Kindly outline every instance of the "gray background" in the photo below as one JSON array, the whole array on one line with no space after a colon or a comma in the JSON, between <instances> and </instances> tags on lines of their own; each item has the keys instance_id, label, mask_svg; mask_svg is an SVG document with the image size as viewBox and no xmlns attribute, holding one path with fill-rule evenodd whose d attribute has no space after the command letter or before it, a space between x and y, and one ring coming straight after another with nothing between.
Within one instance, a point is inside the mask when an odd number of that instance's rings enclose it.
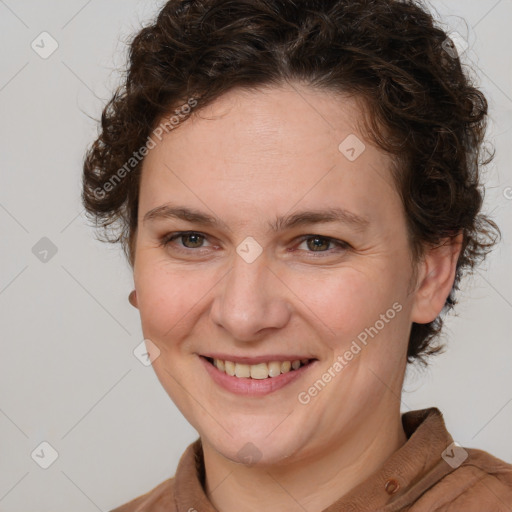
<instances>
[{"instance_id":1,"label":"gray background","mask_svg":"<svg viewBox=\"0 0 512 512\"><path fill-rule=\"evenodd\" d=\"M197 436L161 388L151 367L145 367L131 353L142 339L138 313L127 301L133 280L120 248L95 241L93 228L87 226L80 201L81 166L84 150L97 134L95 121L118 80L116 69L125 62L125 39L156 13L163 2L132 0L78 0L56 1L0 0L0 34L2 61L0 72L0 131L1 151L0 224L1 228L0 305L2 327L0 369L0 511L105 511L147 491L174 474L179 455ZM457 316L450 316L446 323L447 353L433 360L427 372L409 368L401 410L439 406L454 439L464 446L483 449L511 462L512 387L511 360L512 274L507 264L511 261L512 207L512 62L509 51L512 46L512 0L432 1L450 31L457 30L470 44L464 58L476 71L476 77L491 103L490 141L496 145L497 157L488 170L485 209L492 214L502 229L505 239L463 289ZM42 59L30 46L43 30L49 32L60 46L48 59ZM57 450L59 456L48 469L42 469L30 455L45 440ZM58 251L42 260L43 236L48 238Z\"/></svg>"}]
</instances>

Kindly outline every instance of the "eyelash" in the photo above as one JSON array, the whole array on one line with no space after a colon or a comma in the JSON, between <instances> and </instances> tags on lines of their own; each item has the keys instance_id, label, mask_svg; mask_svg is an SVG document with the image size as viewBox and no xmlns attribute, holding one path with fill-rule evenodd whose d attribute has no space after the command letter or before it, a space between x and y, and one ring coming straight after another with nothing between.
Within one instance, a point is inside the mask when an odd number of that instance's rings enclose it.
<instances>
[{"instance_id":1,"label":"eyelash","mask_svg":"<svg viewBox=\"0 0 512 512\"><path fill-rule=\"evenodd\" d=\"M193 231L183 231L181 232L175 232L167 234L160 238L159 246L163 247L167 247L175 240L183 237L187 235L198 235L207 241L207 236L199 232ZM329 237L311 234L309 235L303 235L299 240L300 244L309 239L319 239L338 246L338 251L346 251L353 248L346 242ZM316 257L321 257L325 254L328 255L332 255L332 250L328 250L324 251L305 251ZM178 252L190 254L192 251L199 252L201 248L184 248L174 247Z\"/></svg>"}]
</instances>

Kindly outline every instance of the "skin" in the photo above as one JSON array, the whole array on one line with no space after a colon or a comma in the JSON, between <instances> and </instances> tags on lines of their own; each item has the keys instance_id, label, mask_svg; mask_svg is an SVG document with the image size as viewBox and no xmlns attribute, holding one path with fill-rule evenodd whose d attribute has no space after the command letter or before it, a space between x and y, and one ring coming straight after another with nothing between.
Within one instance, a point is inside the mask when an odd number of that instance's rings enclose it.
<instances>
[{"instance_id":1,"label":"skin","mask_svg":"<svg viewBox=\"0 0 512 512\"><path fill-rule=\"evenodd\" d=\"M206 472L205 491L217 510L242 512L267 509L321 511L361 482L407 441L400 420L400 398L406 364L407 343L412 322L425 323L437 318L452 287L461 237L427 251L417 268L417 280L413 282L413 267L404 211L390 173L391 158L369 142L359 128L363 116L357 100L295 83L246 91L234 89L200 111L162 139L144 160L140 189L139 216L135 248L133 305L139 309L144 337L156 345L161 353L152 365L169 396L202 438ZM214 351L249 356L298 353L319 359L314 372L264 397L245 397L228 392L214 384L197 355ZM272 232L267 227L277 216L308 210L339 206L369 220L364 231L343 223L321 223ZM365 329L373 325L397 302L402 308L307 405L298 401L298 394L308 390ZM168 202L197 209L222 221L226 226L212 227L170 218L143 222L145 213ZM352 163L337 148L349 134L355 134L367 147ZM235 250L247 236L252 236L264 251L249 264ZM248 442L254 443L261 458L256 465L243 465L237 452ZM165 247L159 243L166 234L193 230L206 238L178 238ZM347 242L351 246L344 250L322 238L314 244L314 235Z\"/></svg>"}]
</instances>

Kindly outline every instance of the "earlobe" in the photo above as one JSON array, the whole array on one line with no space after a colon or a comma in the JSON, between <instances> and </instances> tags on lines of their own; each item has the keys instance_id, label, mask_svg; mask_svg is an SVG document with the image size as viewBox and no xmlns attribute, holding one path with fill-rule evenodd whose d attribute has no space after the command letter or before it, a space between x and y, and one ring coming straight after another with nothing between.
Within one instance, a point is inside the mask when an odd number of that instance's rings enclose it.
<instances>
[{"instance_id":1,"label":"earlobe","mask_svg":"<svg viewBox=\"0 0 512 512\"><path fill-rule=\"evenodd\" d=\"M414 323L425 324L431 322L436 318L442 310L453 286L458 258L461 250L463 237L462 232L455 237L444 239L441 244L432 248L428 249L420 265L420 278L415 292L415 296L411 319Z\"/></svg>"},{"instance_id":2,"label":"earlobe","mask_svg":"<svg viewBox=\"0 0 512 512\"><path fill-rule=\"evenodd\" d=\"M129 294L129 298L128 298L130 303L133 307L138 308L136 293L136 290L134 290Z\"/></svg>"}]
</instances>

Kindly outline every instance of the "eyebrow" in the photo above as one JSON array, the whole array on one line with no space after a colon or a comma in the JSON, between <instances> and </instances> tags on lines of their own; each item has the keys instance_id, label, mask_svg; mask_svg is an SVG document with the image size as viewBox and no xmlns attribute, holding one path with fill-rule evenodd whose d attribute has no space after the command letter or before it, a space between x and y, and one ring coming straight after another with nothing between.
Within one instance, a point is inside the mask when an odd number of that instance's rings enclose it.
<instances>
[{"instance_id":1,"label":"eyebrow","mask_svg":"<svg viewBox=\"0 0 512 512\"><path fill-rule=\"evenodd\" d=\"M361 216L342 208L336 207L323 209L302 211L293 214L277 217L274 222L269 222L268 226L271 231L277 232L299 226L322 223L337 223L346 224L359 231L365 230L369 225L369 220ZM216 228L221 227L229 230L228 226L221 220L198 210L182 206L173 206L169 204L165 204L148 211L144 216L143 223L163 219L177 219L204 226Z\"/></svg>"}]
</instances>

